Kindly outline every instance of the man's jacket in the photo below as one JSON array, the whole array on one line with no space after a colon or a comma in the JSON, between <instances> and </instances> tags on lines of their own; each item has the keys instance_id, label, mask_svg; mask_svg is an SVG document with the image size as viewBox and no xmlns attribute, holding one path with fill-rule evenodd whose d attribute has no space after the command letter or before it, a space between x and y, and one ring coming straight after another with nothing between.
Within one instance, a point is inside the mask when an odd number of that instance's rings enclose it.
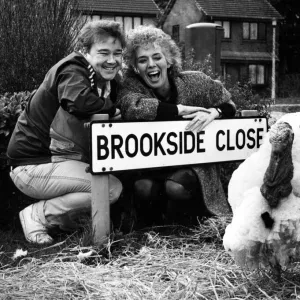
<instances>
[{"instance_id":1,"label":"man's jacket","mask_svg":"<svg viewBox=\"0 0 300 300\"><path fill-rule=\"evenodd\" d=\"M15 166L22 165L37 164L60 161L71 159L89 162L89 143L88 132L84 127L84 123L88 121L91 115L98 113L107 114L113 116L116 110L114 104L116 97L117 82L115 80L111 81L111 92L109 98L104 98L99 95L96 84L96 74L92 67L79 52L74 52L60 61L50 69L40 87L35 91L31 95L26 108L22 113L19 118L9 143L7 153L10 165Z\"/></svg>"}]
</instances>

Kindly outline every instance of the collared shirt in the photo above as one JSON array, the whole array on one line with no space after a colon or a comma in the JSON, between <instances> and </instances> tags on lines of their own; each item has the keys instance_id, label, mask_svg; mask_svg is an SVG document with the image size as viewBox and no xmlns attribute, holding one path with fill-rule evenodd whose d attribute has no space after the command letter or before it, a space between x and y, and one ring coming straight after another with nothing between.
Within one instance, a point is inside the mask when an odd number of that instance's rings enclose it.
<instances>
[{"instance_id":1,"label":"collared shirt","mask_svg":"<svg viewBox=\"0 0 300 300\"><path fill-rule=\"evenodd\" d=\"M104 87L104 89L102 89L98 87L97 88L99 95L99 96L105 98L103 99L107 99L109 97L111 90L111 86L110 81L107 81Z\"/></svg>"}]
</instances>

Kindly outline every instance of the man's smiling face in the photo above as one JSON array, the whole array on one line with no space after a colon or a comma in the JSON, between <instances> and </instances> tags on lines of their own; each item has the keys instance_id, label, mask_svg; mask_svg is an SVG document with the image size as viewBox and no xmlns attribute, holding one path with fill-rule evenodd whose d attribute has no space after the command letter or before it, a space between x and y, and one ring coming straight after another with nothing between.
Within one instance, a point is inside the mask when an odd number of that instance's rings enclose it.
<instances>
[{"instance_id":1,"label":"man's smiling face","mask_svg":"<svg viewBox=\"0 0 300 300\"><path fill-rule=\"evenodd\" d=\"M94 69L97 75L97 79L101 82L105 81L109 81L113 79L121 68L122 64L122 49L121 42L117 39L113 37L107 37L106 39L97 42L92 45L89 52L85 53L84 56Z\"/></svg>"}]
</instances>

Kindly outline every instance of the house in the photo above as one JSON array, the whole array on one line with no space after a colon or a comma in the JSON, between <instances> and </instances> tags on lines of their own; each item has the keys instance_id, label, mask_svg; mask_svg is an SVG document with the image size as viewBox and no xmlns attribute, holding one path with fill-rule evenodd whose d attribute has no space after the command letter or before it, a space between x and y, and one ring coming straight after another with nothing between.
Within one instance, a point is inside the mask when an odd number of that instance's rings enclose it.
<instances>
[{"instance_id":1,"label":"house","mask_svg":"<svg viewBox=\"0 0 300 300\"><path fill-rule=\"evenodd\" d=\"M140 25L146 25L151 24L156 25L158 18L160 14L160 10L153 0L79 0L79 8L83 13L84 15L88 15L90 19L94 20L101 19L105 19L114 20L121 23L125 32Z\"/></svg>"},{"instance_id":2,"label":"house","mask_svg":"<svg viewBox=\"0 0 300 300\"><path fill-rule=\"evenodd\" d=\"M259 91L272 90L272 99L274 96L275 65L278 60L277 55L277 39L276 28L277 22L283 19L281 16L267 0L170 0L159 22L164 31L169 34L179 43L185 43L186 27L191 24L198 23L216 23L223 27L224 31L224 35L221 39L221 51L220 60L222 73L223 77L229 75L234 82L246 79L250 79L254 87Z\"/></svg>"}]
</instances>

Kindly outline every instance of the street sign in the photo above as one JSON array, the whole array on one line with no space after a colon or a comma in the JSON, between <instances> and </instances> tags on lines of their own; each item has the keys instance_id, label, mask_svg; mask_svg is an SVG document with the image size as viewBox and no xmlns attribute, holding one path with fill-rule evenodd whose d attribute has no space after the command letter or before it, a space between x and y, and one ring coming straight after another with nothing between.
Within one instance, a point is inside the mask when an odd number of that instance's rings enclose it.
<instances>
[{"instance_id":1,"label":"street sign","mask_svg":"<svg viewBox=\"0 0 300 300\"><path fill-rule=\"evenodd\" d=\"M101 121L91 122L91 173L98 174L128 170L153 168L219 162L243 160L258 149L262 142L264 136L267 131L267 119L259 117L253 118L218 119L209 124L203 131L196 133L185 130L186 125L191 121L160 121L138 122L117 122Z\"/></svg>"}]
</instances>

